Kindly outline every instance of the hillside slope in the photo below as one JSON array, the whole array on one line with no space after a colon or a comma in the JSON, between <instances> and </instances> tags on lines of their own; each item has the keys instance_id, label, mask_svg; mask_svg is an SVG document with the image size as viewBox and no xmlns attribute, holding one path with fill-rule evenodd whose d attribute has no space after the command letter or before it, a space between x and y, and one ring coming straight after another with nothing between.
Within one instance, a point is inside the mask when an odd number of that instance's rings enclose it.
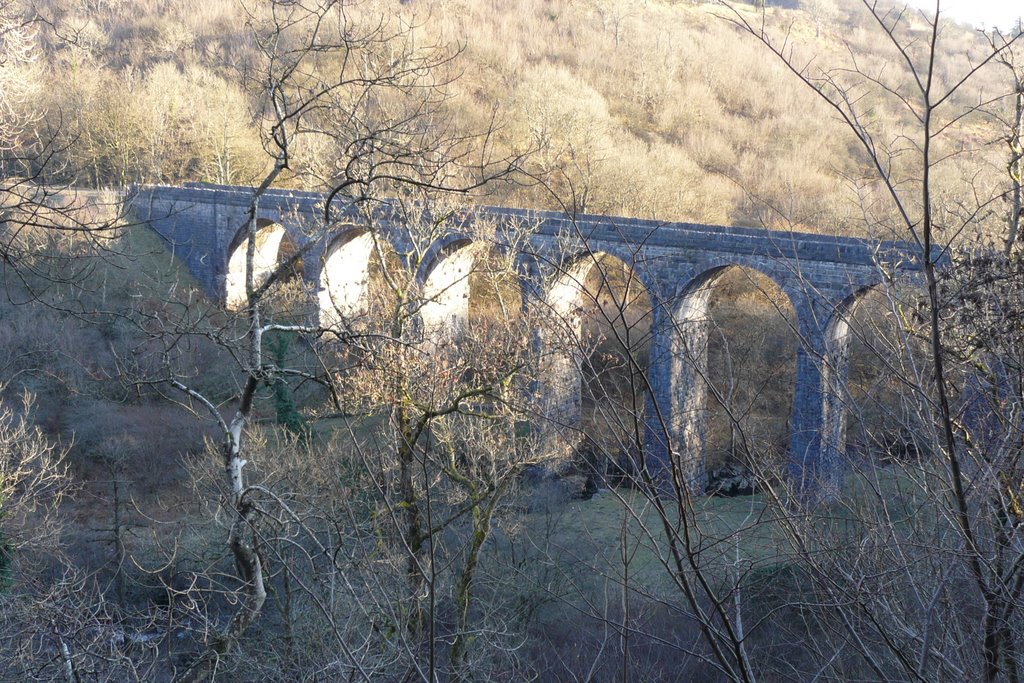
<instances>
[{"instance_id":1,"label":"hillside slope","mask_svg":"<svg viewBox=\"0 0 1024 683\"><path fill-rule=\"evenodd\" d=\"M882 214L860 144L784 65L729 21L730 10L716 3L618 0L414 0L401 4L384 0L362 5L363 11L402 15L422 42L435 41L455 53L447 121L462 135L497 127L488 142L501 150L531 151L525 174L513 184L489 187L486 202L678 220L805 229L844 234L865 232L865 214ZM250 100L259 83L246 79L256 55L246 28L247 12L233 0L144 2L77 2L48 0L40 6L57 30L39 33L51 87L41 87L32 106L45 111L49 128L62 131L67 180L93 185L199 180L233 183L255 182L267 166ZM799 65L848 67L854 62L865 72L887 77L898 56L879 39L869 14L856 3L810 0L795 9L767 8L766 21L784 28L787 47ZM954 192L966 181L986 187L998 185L1004 164L999 129L990 116L976 115L956 122L945 145L958 153L936 177ZM920 145L912 117L869 91L854 91L869 112L880 145L894 144L893 164L903 164L907 145ZM952 23L944 27L939 77L948 83L958 78L986 45L983 36ZM945 121L1006 90L1002 72L987 68L948 110ZM303 173L332 163L308 144L296 164L300 174L285 182L315 189L319 183ZM904 20L908 37L924 29L913 11ZM760 22L759 9L737 4L738 14Z\"/></svg>"}]
</instances>

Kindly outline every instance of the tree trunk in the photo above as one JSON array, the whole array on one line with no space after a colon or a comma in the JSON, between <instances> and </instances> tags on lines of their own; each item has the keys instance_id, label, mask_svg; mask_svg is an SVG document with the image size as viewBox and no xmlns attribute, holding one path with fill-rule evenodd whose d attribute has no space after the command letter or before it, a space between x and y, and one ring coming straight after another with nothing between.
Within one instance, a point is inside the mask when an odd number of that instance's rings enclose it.
<instances>
[{"instance_id":1,"label":"tree trunk","mask_svg":"<svg viewBox=\"0 0 1024 683\"><path fill-rule=\"evenodd\" d=\"M474 507L472 511L472 533L467 558L456 589L456 604L458 615L457 630L450 654L450 661L453 673L452 680L458 683L468 680L467 661L469 638L468 634L471 608L473 600L473 586L476 570L483 545L489 536L495 501L493 501L484 508Z\"/></svg>"},{"instance_id":2,"label":"tree trunk","mask_svg":"<svg viewBox=\"0 0 1024 683\"><path fill-rule=\"evenodd\" d=\"M411 425L406 406L400 406L395 409L395 418L398 424L399 439L398 450L400 469L400 502L404 524L403 535L407 553L406 564L406 573L410 599L409 612L406 626L410 632L417 632L423 625L423 614L420 606L425 588L425 577L421 564L421 557L423 550L425 537L422 517L419 506L414 475L415 459L415 443L418 438Z\"/></svg>"}]
</instances>

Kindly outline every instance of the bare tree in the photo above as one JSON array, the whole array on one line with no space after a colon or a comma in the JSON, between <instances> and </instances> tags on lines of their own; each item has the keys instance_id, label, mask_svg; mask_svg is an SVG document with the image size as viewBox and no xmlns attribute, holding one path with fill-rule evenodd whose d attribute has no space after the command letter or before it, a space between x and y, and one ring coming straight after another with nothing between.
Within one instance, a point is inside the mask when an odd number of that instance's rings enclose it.
<instances>
[{"instance_id":1,"label":"bare tree","mask_svg":"<svg viewBox=\"0 0 1024 683\"><path fill-rule=\"evenodd\" d=\"M68 254L52 248L58 235L74 235L79 243L101 251L119 214L115 201L104 202L99 195L81 196L68 186L52 182L62 173L59 136L44 123L38 107L38 96L42 86L40 57L37 36L40 18L19 0L4 0L0 5L0 261L5 279L10 278L37 294L49 284L76 282L89 270L89 264L76 263Z\"/></svg>"},{"instance_id":2,"label":"bare tree","mask_svg":"<svg viewBox=\"0 0 1024 683\"><path fill-rule=\"evenodd\" d=\"M893 321L892 351L874 360L901 391L901 404L889 406L911 442L901 452L849 462L848 489L827 507L804 507L775 471L757 471L765 499L752 501L740 528L722 529L709 515L713 508L693 498L677 463L672 463L671 496L665 496L665 482L650 477L639 446L634 481L642 495L612 490L672 581L676 600L646 595L696 625L703 648L696 653L730 681L767 677L844 679L867 671L878 680L1019 680L1021 566L1017 522L1020 399L1014 326L1019 318L1015 264L946 245L987 234L1006 246L1007 233L992 208L1013 191L983 185L958 187L949 166L973 164L981 154L955 137L957 124L981 119L982 107L962 93L975 75L1008 57L1014 37L959 62L943 51L943 25L937 18L865 4L867 15L889 47L898 70L869 68L851 54L849 64L829 68L798 52L785 26L772 33L773 10L726 9L726 18L761 42L830 106L858 142L874 181L856 179L872 198L862 207L872 233L910 240L923 272L924 294L894 276L880 286ZM624 607L621 615L595 608L591 614L620 636L621 678L629 679L631 646L656 632L641 630L628 604L644 589L629 581L631 536L624 533L622 564L616 569ZM770 609L751 598L765 569L739 551L748 535L762 533L786 539L775 560L784 566L771 576L785 582ZM874 117L872 107L885 100L914 125L891 134ZM744 429L740 412L728 416L747 458L755 463L762 444ZM736 561L723 567L713 549L736 544ZM840 369L843 349L832 348L821 362ZM770 632L776 628L802 647L787 650ZM627 364L638 383L646 380L635 354ZM634 433L643 434L644 412L633 410ZM838 321L851 316L852 307L831 312ZM765 652L753 647L763 639L773 643ZM1000 91L983 96L983 100L1004 98ZM874 200L884 195L887 208Z\"/></svg>"},{"instance_id":3,"label":"bare tree","mask_svg":"<svg viewBox=\"0 0 1024 683\"><path fill-rule=\"evenodd\" d=\"M1021 21L1018 20L1016 28L1006 36L997 28L988 36L992 49L1000 52L996 62L1009 71L1012 86L1008 94L1012 102L1009 116L1003 117L996 114L1000 124L1006 131L1005 139L1007 146L1007 162L1006 167L1009 178L1007 218L1007 229L1005 239L1005 253L1009 256L1014 250L1020 231L1020 226L1024 210L1024 154L1024 57L1020 56L1021 49L1018 42L1022 31Z\"/></svg>"},{"instance_id":4,"label":"bare tree","mask_svg":"<svg viewBox=\"0 0 1024 683\"><path fill-rule=\"evenodd\" d=\"M905 367L893 369L910 390L911 407L925 427L926 452L941 457L944 485L933 492L924 482L937 463L919 461L901 470L920 490L896 495L879 482L879 473L867 474L873 509L856 507L851 514L878 529L858 551L838 529L832 540L840 544L822 555L820 529L782 517L820 593L837 609L835 628L853 641L852 652L881 679L968 677L989 680L1019 680L1019 554L1005 481L1015 481L1017 430L1009 416L1017 413L1016 381L1003 374L977 373L972 364L981 362L977 352L963 352L962 301L980 293L970 286L943 286L944 279L985 277L976 259L959 256L947 262L949 245L965 234L978 235L990 205L1005 193L979 190L972 201L944 202L940 174L956 144L946 142L956 124L978 114L978 106L960 97L962 89L982 69L1011 55L1016 38L1003 40L947 76L938 71L951 57L943 52L943 27L939 2L931 15L863 3L882 40L886 41L899 72L869 72L852 54L849 66L824 67L799 53L785 30L773 34L769 11L758 18L726 5L725 17L759 42L830 106L858 142L891 209L893 232L915 243L925 285L921 321L905 329L906 338L919 333L928 342L928 363L916 368L909 344L904 351ZM871 119L865 100L876 97L889 101L914 123L913 134L889 137ZM898 528L901 505L924 499L945 524L930 530L914 523L905 540ZM970 584L970 616L955 619L956 627L941 629L938 613L944 595ZM997 308L977 320L1013 320L1017 305L1006 295L986 301ZM887 565L903 578L890 589L861 593L859 586L877 585ZM892 298L892 311L907 321L908 301ZM984 356L1005 370L1007 358L998 352ZM1012 220L1003 244L1012 249L1014 230ZM910 548L920 542L930 549L920 553ZM951 659L947 654L960 647L963 656ZM826 648L818 656L842 658ZM978 392L990 398L979 405ZM853 494L842 504L855 505ZM940 266L955 275L940 275Z\"/></svg>"},{"instance_id":5,"label":"bare tree","mask_svg":"<svg viewBox=\"0 0 1024 683\"><path fill-rule=\"evenodd\" d=\"M414 632L425 625L420 609L432 571L424 554L434 542L437 522L420 504L433 474L420 474L433 421L468 410L467 405L490 396L509 376L503 366L444 370L411 335L423 333L412 322L429 300L411 275L442 223L427 218L416 252L405 257L413 271L400 271L388 256L378 262L380 278L392 297L373 326L358 329L359 312L342 308L318 321L305 301L314 298L292 279L303 258L338 232L343 216L359 213L382 255L376 222L386 201L404 192L468 192L513 168L512 160L492 164L475 143L480 139L452 135L442 120L449 96L450 68L457 52L442 44L421 44L415 27L397 13L368 4L340 0L324 3L277 2L250 6L247 17L260 56L249 81L257 101L270 168L252 194L243 238L242 293L228 305L236 309L229 317L197 315L174 321L142 311L135 317L163 356L161 371L139 379L142 384L173 387L181 403L212 418L219 432L218 452L222 469L222 512L227 525L227 544L236 571L230 591L236 606L227 625L218 628L208 647L177 678L183 681L209 680L263 611L274 576L285 576L293 587L303 581L293 569L268 566L271 558L282 560L277 533L304 526L287 501L290 491L275 491L251 479L245 468L258 467L251 441L260 392L267 385L287 400L289 379L321 385L335 415L358 405L379 406L383 399L392 410L401 500L386 513L404 520L400 543L407 564L408 598L399 608L408 611L403 628ZM327 191L320 218L305 226L305 242L270 265L257 260L262 237L258 208L267 188L291 177ZM182 336L211 338L236 361L239 383L230 418L224 416L220 403L176 365L177 341ZM322 360L312 368L292 366L275 345L298 335L312 344L319 337L348 348L347 356L370 368L375 384L347 384L363 396L340 393L335 370ZM491 498L471 493L474 510ZM364 664L354 655L347 662L358 672ZM451 376L440 383L429 376L444 371ZM391 220L411 219L392 208Z\"/></svg>"}]
</instances>

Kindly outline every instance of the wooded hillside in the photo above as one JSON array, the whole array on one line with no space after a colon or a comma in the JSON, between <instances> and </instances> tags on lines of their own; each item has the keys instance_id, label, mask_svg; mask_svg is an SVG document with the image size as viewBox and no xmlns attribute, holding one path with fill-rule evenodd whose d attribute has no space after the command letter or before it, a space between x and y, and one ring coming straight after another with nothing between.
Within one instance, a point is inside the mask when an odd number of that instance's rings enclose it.
<instances>
[{"instance_id":1,"label":"wooded hillside","mask_svg":"<svg viewBox=\"0 0 1024 683\"><path fill-rule=\"evenodd\" d=\"M353 681L392 683L907 680L1017 682L1024 678L1024 210L1024 34L981 33L871 0L761 0L757 5L647 0L0 0L0 681L246 682ZM550 224L472 210L473 202L559 209ZM578 211L656 218L612 236L616 222L574 220ZM130 193L133 183L241 183L243 189L193 188ZM770 227L780 232L664 227L662 219ZM810 236L785 228L898 239L901 245ZM274 187L318 190L298 211Z\"/></svg>"},{"instance_id":2,"label":"wooded hillside","mask_svg":"<svg viewBox=\"0 0 1024 683\"><path fill-rule=\"evenodd\" d=\"M393 7L421 43L439 45L453 57L445 71L446 119L435 122L467 135L490 130L490 144L498 150L529 152L524 172L507 184L489 186L480 202L701 222L805 229L836 233L864 232L863 214L877 211L874 180L857 142L781 63L725 19L729 12L715 3L619 0L414 0ZM246 23L263 11L258 2L208 1L45 0L37 10L52 25L37 31L43 49L35 68L40 83L21 105L43 114L46 126L37 136L56 135L63 164L52 179L91 187L192 180L241 184L256 182L269 163L258 142L261 120L253 108L253 43ZM811 0L797 9L767 8L772 20L789 24L788 48L800 63L856 63L868 73L885 74L895 54L875 37L874 19L857 3ZM979 112L955 123L958 156L936 175L952 191L968 175L975 185L994 185L1005 167L1004 130ZM965 26L944 25L941 77L951 79L985 51L986 39ZM993 111L1008 108L1006 76L994 67L985 70L960 97L959 110L982 102ZM279 182L319 189L330 172L330 152L308 141L298 152L295 167L314 173ZM894 140L914 123L881 99L870 111ZM389 1L372 0L359 6L369 14ZM913 10L910 25L925 34L926 26ZM756 19L758 7L740 9Z\"/></svg>"}]
</instances>

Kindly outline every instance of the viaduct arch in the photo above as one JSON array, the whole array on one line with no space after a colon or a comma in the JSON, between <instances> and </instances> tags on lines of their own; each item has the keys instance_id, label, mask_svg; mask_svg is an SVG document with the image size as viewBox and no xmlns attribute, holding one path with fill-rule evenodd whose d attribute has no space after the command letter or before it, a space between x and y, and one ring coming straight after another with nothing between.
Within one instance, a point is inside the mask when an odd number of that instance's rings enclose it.
<instances>
[{"instance_id":1,"label":"viaduct arch","mask_svg":"<svg viewBox=\"0 0 1024 683\"><path fill-rule=\"evenodd\" d=\"M502 248L502 231L508 226L533 225L527 248L515 256L520 271L522 300L545 301L557 311L569 312L581 278L587 277L580 254L624 264L637 291L643 290L649 334L645 333L647 391L645 462L666 471L671 467L695 490L703 486L706 388L700 377L706 365L707 306L716 281L731 265L756 270L775 282L792 303L800 339L789 438L788 473L804 487L838 488L842 474L845 417L841 402L847 374L848 318L863 293L884 280L884 270L897 262L902 274L920 270L912 248L902 243L779 231L588 215L571 219L560 213L479 206L460 218L461 224L484 219L497 226L493 245L474 246L454 223L449 234L440 235L426 260L433 262L418 276L452 306L431 313L441 322L445 315L464 318L470 314L459 303L474 285L464 272L470 259L484 257L482 250ZM319 284L320 305L349 315L359 310L360 295L375 275L380 259L406 259L413 249L408 230L382 213L372 233L352 213L327 236L308 237L316 231L324 197L317 193L271 190L261 197L258 214L262 245L273 257L257 256L257 264L277 256L280 249L303 249L301 262L295 261L304 279ZM231 262L245 242L237 237L246 223L253 189L245 187L187 184L184 187L146 186L137 189L132 204L137 218L156 230L210 296L229 306L238 300ZM566 356L550 358L551 372L544 388L550 417L570 429L580 427L579 359ZM332 269L333 260L345 256L358 266Z\"/></svg>"}]
</instances>

